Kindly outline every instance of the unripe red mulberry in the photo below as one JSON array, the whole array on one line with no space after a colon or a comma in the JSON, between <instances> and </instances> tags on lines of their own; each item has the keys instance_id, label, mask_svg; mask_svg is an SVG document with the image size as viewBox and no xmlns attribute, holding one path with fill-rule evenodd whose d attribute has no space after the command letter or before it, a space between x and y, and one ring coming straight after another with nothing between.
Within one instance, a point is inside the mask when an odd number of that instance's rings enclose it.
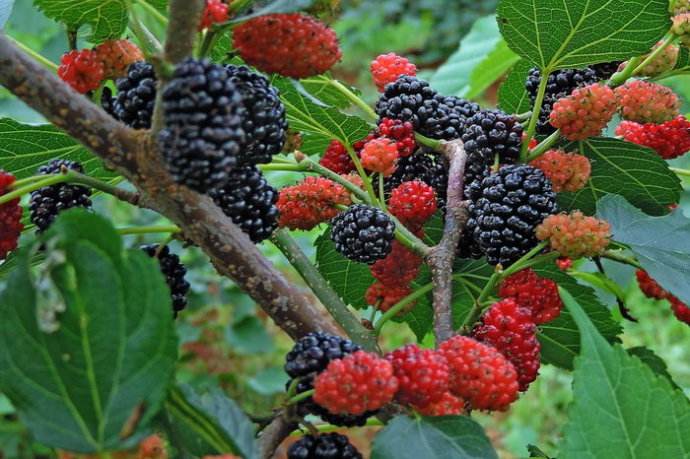
<instances>
[{"instance_id":1,"label":"unripe red mulberry","mask_svg":"<svg viewBox=\"0 0 690 459\"><path fill-rule=\"evenodd\" d=\"M416 76L417 71L416 66L403 57L399 56L394 53L390 53L380 55L371 62L370 69L374 82L381 93L387 84L394 82L402 75Z\"/></svg>"},{"instance_id":2,"label":"unripe red mulberry","mask_svg":"<svg viewBox=\"0 0 690 459\"><path fill-rule=\"evenodd\" d=\"M396 399L401 403L410 405L423 406L440 401L449 389L450 371L448 364L443 356L432 350L419 348L416 344L410 344L394 351L384 356L392 364L395 376L398 380L399 387Z\"/></svg>"},{"instance_id":3,"label":"unripe red mulberry","mask_svg":"<svg viewBox=\"0 0 690 459\"><path fill-rule=\"evenodd\" d=\"M368 304L375 307L382 312L385 312L398 303L412 292L409 286L400 284L386 285L377 281L368 288L365 294L365 299ZM414 306L416 302L409 302L401 312L404 313Z\"/></svg>"},{"instance_id":4,"label":"unripe red mulberry","mask_svg":"<svg viewBox=\"0 0 690 459\"><path fill-rule=\"evenodd\" d=\"M360 155L362 165L366 170L379 173L385 176L391 175L395 172L399 155L395 142L385 137L379 137L367 142L362 149Z\"/></svg>"},{"instance_id":5,"label":"unripe red mulberry","mask_svg":"<svg viewBox=\"0 0 690 459\"><path fill-rule=\"evenodd\" d=\"M665 290L644 270L638 270L636 273L638 284L642 292L649 298L661 300L665 299L669 301L673 312L677 319L689 325L690 325L690 308L671 293Z\"/></svg>"},{"instance_id":6,"label":"unripe red mulberry","mask_svg":"<svg viewBox=\"0 0 690 459\"><path fill-rule=\"evenodd\" d=\"M496 349L465 336L456 336L441 344L439 350L446 359L451 369L451 380L450 387L452 392L468 402L474 409L489 410L504 410L517 399L518 391L517 373L513 365Z\"/></svg>"},{"instance_id":7,"label":"unripe red mulberry","mask_svg":"<svg viewBox=\"0 0 690 459\"><path fill-rule=\"evenodd\" d=\"M501 298L513 298L523 307L529 309L532 315L532 320L537 324L541 324L549 322L553 320L559 316L563 307L563 304L559 294L557 284L552 280L538 276L531 268L527 268L506 278L501 284L499 288L499 294Z\"/></svg>"},{"instance_id":8,"label":"unripe red mulberry","mask_svg":"<svg viewBox=\"0 0 690 459\"><path fill-rule=\"evenodd\" d=\"M134 63L144 60L144 55L137 45L128 40L109 40L97 46L94 50L98 59L102 62L104 71L103 79L113 79L126 76L129 66Z\"/></svg>"},{"instance_id":9,"label":"unripe red mulberry","mask_svg":"<svg viewBox=\"0 0 690 459\"><path fill-rule=\"evenodd\" d=\"M690 12L690 0L671 0L671 12L676 15L679 14L686 13Z\"/></svg>"},{"instance_id":10,"label":"unripe red mulberry","mask_svg":"<svg viewBox=\"0 0 690 459\"><path fill-rule=\"evenodd\" d=\"M19 238L24 226L21 222L22 213L22 209L19 204L20 200L18 198L0 205L0 261L4 260L11 251L17 248ZM16 181L14 176L0 169L0 196L7 194L11 185Z\"/></svg>"},{"instance_id":11,"label":"unripe red mulberry","mask_svg":"<svg viewBox=\"0 0 690 459\"><path fill-rule=\"evenodd\" d=\"M624 140L653 149L664 159L672 159L681 156L690 150L690 123L684 116L678 116L673 120L660 124L654 124L650 123L642 125L634 122L626 121L620 123L616 130L616 135L622 136Z\"/></svg>"},{"instance_id":12,"label":"unripe red mulberry","mask_svg":"<svg viewBox=\"0 0 690 459\"><path fill-rule=\"evenodd\" d=\"M472 336L479 341L494 347L506 357L514 366L517 372L520 391L526 391L530 383L536 379L540 365L540 345L537 339L537 328L532 319L531 311L523 307L512 298L508 298L492 305L483 316L481 323L474 328Z\"/></svg>"},{"instance_id":13,"label":"unripe red mulberry","mask_svg":"<svg viewBox=\"0 0 690 459\"><path fill-rule=\"evenodd\" d=\"M99 87L104 78L104 66L94 50L85 49L80 51L74 50L67 52L62 56L60 65L57 71L58 76L75 90L80 93L84 94Z\"/></svg>"},{"instance_id":14,"label":"unripe red mulberry","mask_svg":"<svg viewBox=\"0 0 690 459\"><path fill-rule=\"evenodd\" d=\"M392 191L389 201L389 212L396 216L402 222L406 225L409 223L412 227L417 227L423 224L433 216L437 209L437 203L436 194L433 188L427 184L418 180L413 181L404 182Z\"/></svg>"},{"instance_id":15,"label":"unripe red mulberry","mask_svg":"<svg viewBox=\"0 0 690 459\"><path fill-rule=\"evenodd\" d=\"M339 174L347 174L355 170L355 166L345 146L339 140L332 140L319 162L321 165Z\"/></svg>"},{"instance_id":16,"label":"unripe red mulberry","mask_svg":"<svg viewBox=\"0 0 690 459\"><path fill-rule=\"evenodd\" d=\"M596 256L602 253L610 243L610 225L606 222L593 217L586 216L578 211L568 214L561 214L549 216L536 229L537 238L543 241L548 240L552 249L559 252L563 256L575 259L585 256Z\"/></svg>"},{"instance_id":17,"label":"unripe red mulberry","mask_svg":"<svg viewBox=\"0 0 690 459\"><path fill-rule=\"evenodd\" d=\"M214 24L219 24L228 20L229 16L229 7L221 0L206 0L206 5L199 25L198 30L201 31L210 27Z\"/></svg>"},{"instance_id":18,"label":"unripe red mulberry","mask_svg":"<svg viewBox=\"0 0 690 459\"><path fill-rule=\"evenodd\" d=\"M654 123L659 124L670 120L679 115L680 102L675 94L671 89L661 85L640 80L635 80L615 89L615 93L620 113L623 119L640 123Z\"/></svg>"},{"instance_id":19,"label":"unripe red mulberry","mask_svg":"<svg viewBox=\"0 0 690 459\"><path fill-rule=\"evenodd\" d=\"M680 43L686 48L690 46L690 13L677 14L677 15L673 17L673 24L671 30L672 33L679 37Z\"/></svg>"},{"instance_id":20,"label":"unripe red mulberry","mask_svg":"<svg viewBox=\"0 0 690 459\"><path fill-rule=\"evenodd\" d=\"M690 325L690 308L684 303L674 296L671 295L669 298L671 304L672 310L676 318L680 321Z\"/></svg>"},{"instance_id":21,"label":"unripe red mulberry","mask_svg":"<svg viewBox=\"0 0 690 459\"><path fill-rule=\"evenodd\" d=\"M413 126L409 121L403 121L396 119L383 118L379 121L375 135L378 137L387 137L395 142L400 157L407 157L413 154L417 146Z\"/></svg>"},{"instance_id":22,"label":"unripe red mulberry","mask_svg":"<svg viewBox=\"0 0 690 459\"><path fill-rule=\"evenodd\" d=\"M392 401L398 389L398 380L394 375L392 363L373 354L362 351L358 351L341 359L331 361L326 370L319 374L314 381L315 392L313 396L314 401L334 414L346 414L359 415L369 411L376 411Z\"/></svg>"},{"instance_id":23,"label":"unripe red mulberry","mask_svg":"<svg viewBox=\"0 0 690 459\"><path fill-rule=\"evenodd\" d=\"M450 392L446 392L439 401L423 406L415 406L415 409L421 414L425 416L430 416L434 417L439 416L446 416L461 415L465 413L465 401Z\"/></svg>"},{"instance_id":24,"label":"unripe red mulberry","mask_svg":"<svg viewBox=\"0 0 690 459\"><path fill-rule=\"evenodd\" d=\"M249 64L265 72L278 74L294 78L305 78L323 73L331 68L342 56L335 31L324 24L310 16L298 13L264 15L251 19L233 29L233 43L241 57Z\"/></svg>"},{"instance_id":25,"label":"unripe red mulberry","mask_svg":"<svg viewBox=\"0 0 690 459\"><path fill-rule=\"evenodd\" d=\"M551 180L553 190L556 192L564 192L562 191L575 192L584 188L591 175L591 165L589 159L582 155L572 153L568 153L562 150L551 150L530 162L531 166L541 169L549 180Z\"/></svg>"},{"instance_id":26,"label":"unripe red mulberry","mask_svg":"<svg viewBox=\"0 0 690 459\"><path fill-rule=\"evenodd\" d=\"M308 177L303 181L293 186L283 188L280 193L277 205L280 213L279 226L294 229L310 230L319 224L329 220L339 213L337 205L347 205L351 204L350 194L343 186L323 177Z\"/></svg>"},{"instance_id":27,"label":"unripe red mulberry","mask_svg":"<svg viewBox=\"0 0 690 459\"><path fill-rule=\"evenodd\" d=\"M583 140L599 134L612 118L616 109L615 95L612 89L603 84L594 84L573 91L571 95L556 102L550 115L550 122L552 126L561 130L561 134L568 140Z\"/></svg>"},{"instance_id":28,"label":"unripe red mulberry","mask_svg":"<svg viewBox=\"0 0 690 459\"><path fill-rule=\"evenodd\" d=\"M385 258L374 263L371 267L371 272L375 279L388 286L400 285L405 286L411 282L417 277L422 260L420 257L396 240L397 241L393 241L391 253Z\"/></svg>"}]
</instances>

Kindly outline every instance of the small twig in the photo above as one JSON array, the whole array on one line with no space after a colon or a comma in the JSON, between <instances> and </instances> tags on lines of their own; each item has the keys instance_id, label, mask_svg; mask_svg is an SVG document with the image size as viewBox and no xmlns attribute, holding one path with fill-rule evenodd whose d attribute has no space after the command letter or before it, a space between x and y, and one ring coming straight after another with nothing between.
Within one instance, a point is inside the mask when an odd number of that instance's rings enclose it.
<instances>
[{"instance_id":1,"label":"small twig","mask_svg":"<svg viewBox=\"0 0 690 459\"><path fill-rule=\"evenodd\" d=\"M557 130L550 135L536 146L535 148L530 151L526 159L526 162L529 162L539 157L545 153L555 144L559 141L561 132Z\"/></svg>"},{"instance_id":2,"label":"small twig","mask_svg":"<svg viewBox=\"0 0 690 459\"><path fill-rule=\"evenodd\" d=\"M383 327L389 320L393 318L415 301L425 295L433 289L433 283L429 283L417 289L409 295L402 299L383 314L375 324L374 331L377 336L380 334Z\"/></svg>"},{"instance_id":3,"label":"small twig","mask_svg":"<svg viewBox=\"0 0 690 459\"><path fill-rule=\"evenodd\" d=\"M315 267L286 229L279 229L274 234L272 238L273 243L281 250L287 259L296 269L319 300L352 340L367 350L372 351L377 351L376 338L372 331L365 328L357 318L349 310L347 306L330 286L327 281Z\"/></svg>"},{"instance_id":4,"label":"small twig","mask_svg":"<svg viewBox=\"0 0 690 459\"><path fill-rule=\"evenodd\" d=\"M132 227L120 228L117 230L118 234L123 235L138 235L145 234L168 233L175 234L181 232L180 228L174 225L169 225L165 226L146 226Z\"/></svg>"},{"instance_id":5,"label":"small twig","mask_svg":"<svg viewBox=\"0 0 690 459\"><path fill-rule=\"evenodd\" d=\"M523 141L521 155L521 159L525 160L527 157L529 152L528 147L530 141L533 137L536 131L537 123L542 111L542 107L547 88L548 78L550 72L549 69L541 69L541 75L540 82L534 104L531 118L527 128L525 137Z\"/></svg>"},{"instance_id":6,"label":"small twig","mask_svg":"<svg viewBox=\"0 0 690 459\"><path fill-rule=\"evenodd\" d=\"M632 258L627 257L611 250L606 250L602 256L602 257L625 264L632 266L638 269L643 269L640 263L636 260Z\"/></svg>"},{"instance_id":7,"label":"small twig","mask_svg":"<svg viewBox=\"0 0 690 459\"><path fill-rule=\"evenodd\" d=\"M452 305L452 283L453 263L458 245L461 239L465 224L468 218L467 203L463 198L464 175L467 157L462 140L456 140L444 144L443 149L449 161L446 215L443 238L438 245L432 248L426 259L431 271L433 285L434 330L437 346L453 336Z\"/></svg>"},{"instance_id":8,"label":"small twig","mask_svg":"<svg viewBox=\"0 0 690 459\"><path fill-rule=\"evenodd\" d=\"M169 10L169 21L165 46L164 51L165 60L171 64L175 64L188 57L192 56L198 27L205 4L205 0L171 0Z\"/></svg>"},{"instance_id":9,"label":"small twig","mask_svg":"<svg viewBox=\"0 0 690 459\"><path fill-rule=\"evenodd\" d=\"M292 431L296 428L298 424L290 419L287 412L284 410L279 412L273 420L260 432L258 440L259 448L259 457L262 459L272 459L276 450L285 438L289 436Z\"/></svg>"}]
</instances>

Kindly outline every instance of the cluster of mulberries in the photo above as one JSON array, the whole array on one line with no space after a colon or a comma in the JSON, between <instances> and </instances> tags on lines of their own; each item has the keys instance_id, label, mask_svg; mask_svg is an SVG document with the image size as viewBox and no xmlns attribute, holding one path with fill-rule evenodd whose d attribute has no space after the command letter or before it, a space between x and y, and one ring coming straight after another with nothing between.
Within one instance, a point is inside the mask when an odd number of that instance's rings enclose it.
<instances>
[{"instance_id":1,"label":"cluster of mulberries","mask_svg":"<svg viewBox=\"0 0 690 459\"><path fill-rule=\"evenodd\" d=\"M383 93L376 105L376 112L380 118L396 119L411 123L414 129L421 134L431 138L448 140L457 139L461 137L466 119L479 111L479 106L466 100L453 97L445 97L440 95L425 82L413 76L403 75L393 82L386 85Z\"/></svg>"},{"instance_id":2,"label":"cluster of mulberries","mask_svg":"<svg viewBox=\"0 0 690 459\"><path fill-rule=\"evenodd\" d=\"M403 57L399 56L394 53L390 53L380 55L370 63L370 69L373 80L380 92L382 92L387 84L395 82L401 75L416 76L417 70L416 66L407 59Z\"/></svg>"},{"instance_id":3,"label":"cluster of mulberries","mask_svg":"<svg viewBox=\"0 0 690 459\"><path fill-rule=\"evenodd\" d=\"M143 245L141 249L149 256L158 260L161 271L171 292L172 305L174 317L187 306L187 294L190 288L190 284L185 280L186 269L180 261L178 256L170 251L169 246L161 246L157 244Z\"/></svg>"},{"instance_id":4,"label":"cluster of mulberries","mask_svg":"<svg viewBox=\"0 0 690 459\"><path fill-rule=\"evenodd\" d=\"M677 319L689 325L690 325L690 307L675 296L661 287L645 270L638 270L636 273L638 284L642 292L649 298L660 300L668 300L671 304L672 310Z\"/></svg>"},{"instance_id":5,"label":"cluster of mulberries","mask_svg":"<svg viewBox=\"0 0 690 459\"><path fill-rule=\"evenodd\" d=\"M476 252L485 255L489 264L507 267L535 247L538 243L535 229L549 216L557 212L556 196L548 179L541 170L528 165L512 165L502 167L496 172L483 179L473 182L468 189L468 197L470 201L469 211L470 217L467 224L467 232Z\"/></svg>"},{"instance_id":6,"label":"cluster of mulberries","mask_svg":"<svg viewBox=\"0 0 690 459\"><path fill-rule=\"evenodd\" d=\"M108 88L104 91L102 101L103 106L114 118L135 129L150 129L155 104L157 79L152 65L145 62L134 62L127 70L126 75L116 80L117 95L112 97Z\"/></svg>"},{"instance_id":7,"label":"cluster of mulberries","mask_svg":"<svg viewBox=\"0 0 690 459\"><path fill-rule=\"evenodd\" d=\"M661 85L640 80L635 80L615 89L615 95L621 116L624 120L633 121L639 123L654 123L659 124L673 119L679 115L680 102L677 96L671 89Z\"/></svg>"},{"instance_id":8,"label":"cluster of mulberries","mask_svg":"<svg viewBox=\"0 0 690 459\"><path fill-rule=\"evenodd\" d=\"M613 90L609 86L602 84L594 84L573 90L571 95L558 100L554 105L549 117L551 125L560 130L562 136L571 141L582 140L600 134L612 118L616 110L616 97Z\"/></svg>"},{"instance_id":9,"label":"cluster of mulberries","mask_svg":"<svg viewBox=\"0 0 690 459\"><path fill-rule=\"evenodd\" d=\"M221 0L206 0L206 3L198 29L200 31L207 29L213 25L222 23L228 20L229 16L229 6Z\"/></svg>"},{"instance_id":10,"label":"cluster of mulberries","mask_svg":"<svg viewBox=\"0 0 690 459\"><path fill-rule=\"evenodd\" d=\"M384 189L388 194L401 185L406 182L420 181L430 186L435 191L437 202L437 207L441 209L445 207L445 203L447 191L448 175L448 166L443 156L428 154L421 150L407 157L401 157L398 161L396 171L390 176L385 178Z\"/></svg>"},{"instance_id":11,"label":"cluster of mulberries","mask_svg":"<svg viewBox=\"0 0 690 459\"><path fill-rule=\"evenodd\" d=\"M102 82L107 79L112 79L124 76L129 65L133 63L144 59L143 53L136 45L127 40L109 40L92 49L72 50L63 55L57 71L58 76L78 92L84 94L99 88Z\"/></svg>"},{"instance_id":12,"label":"cluster of mulberries","mask_svg":"<svg viewBox=\"0 0 690 459\"><path fill-rule=\"evenodd\" d=\"M575 192L584 188L590 177L591 173L591 165L589 159L585 156L573 153L568 153L562 150L551 150L530 162L530 165L543 171L546 177L551 181L554 192Z\"/></svg>"},{"instance_id":13,"label":"cluster of mulberries","mask_svg":"<svg viewBox=\"0 0 690 459\"><path fill-rule=\"evenodd\" d=\"M39 232L45 231L55 220L58 214L67 209L79 207L89 209L91 208L90 189L84 186L65 183L61 183L40 188L32 192L29 206L31 222L36 226ZM70 170L83 173L82 165L74 161L59 159L55 159L43 166L39 167L38 173L43 175L64 173Z\"/></svg>"},{"instance_id":14,"label":"cluster of mulberries","mask_svg":"<svg viewBox=\"0 0 690 459\"><path fill-rule=\"evenodd\" d=\"M290 446L287 453L287 459L362 459L362 454L350 442L346 436L336 433L328 433L316 435L307 435L301 438Z\"/></svg>"},{"instance_id":15,"label":"cluster of mulberries","mask_svg":"<svg viewBox=\"0 0 690 459\"><path fill-rule=\"evenodd\" d=\"M335 245L336 250L350 260L361 263L370 264L387 257L391 252L395 229L395 224L387 214L380 209L364 204L354 204L331 220L331 231L330 236Z\"/></svg>"}]
</instances>

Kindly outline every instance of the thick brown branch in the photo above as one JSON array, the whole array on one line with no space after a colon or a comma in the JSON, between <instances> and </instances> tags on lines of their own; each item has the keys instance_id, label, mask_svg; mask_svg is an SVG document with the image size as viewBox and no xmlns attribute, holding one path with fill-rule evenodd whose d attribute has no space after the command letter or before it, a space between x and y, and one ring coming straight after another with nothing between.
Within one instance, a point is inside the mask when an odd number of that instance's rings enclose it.
<instances>
[{"instance_id":1,"label":"thick brown branch","mask_svg":"<svg viewBox=\"0 0 690 459\"><path fill-rule=\"evenodd\" d=\"M166 61L170 63L175 64L192 55L197 34L197 30L205 4L205 0L171 0L169 8L169 21L164 52Z\"/></svg>"},{"instance_id":2,"label":"thick brown branch","mask_svg":"<svg viewBox=\"0 0 690 459\"><path fill-rule=\"evenodd\" d=\"M467 204L463 199L463 180L467 157L462 140L454 140L443 145L443 151L450 163L447 193L446 216L443 237L439 244L431 249L427 262L431 270L433 286L434 330L437 346L446 340L453 336L452 309L452 283L453 263L459 242L468 217L467 210Z\"/></svg>"},{"instance_id":3,"label":"thick brown branch","mask_svg":"<svg viewBox=\"0 0 690 459\"><path fill-rule=\"evenodd\" d=\"M339 328L304 295L291 285L281 273L275 269L243 232L208 198L173 183L148 132L131 130L117 122L83 96L77 94L56 77L18 49L4 35L0 35L0 83L50 120L89 148L136 186L141 196L140 205L156 210L176 223L187 237L200 247L209 257L220 273L229 276L256 301L279 326L295 339L315 329L338 334Z\"/></svg>"},{"instance_id":4,"label":"thick brown branch","mask_svg":"<svg viewBox=\"0 0 690 459\"><path fill-rule=\"evenodd\" d=\"M295 423L290 421L286 412L282 410L273 420L272 422L261 431L258 442L260 451L258 456L262 459L269 459L273 458L277 449L285 438L298 426Z\"/></svg>"}]
</instances>

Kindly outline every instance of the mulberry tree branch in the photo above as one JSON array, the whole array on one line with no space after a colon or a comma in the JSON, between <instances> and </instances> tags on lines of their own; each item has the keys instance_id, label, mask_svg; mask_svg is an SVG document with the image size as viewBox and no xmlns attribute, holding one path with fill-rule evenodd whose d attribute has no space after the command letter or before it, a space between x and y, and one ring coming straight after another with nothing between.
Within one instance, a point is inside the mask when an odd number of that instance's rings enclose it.
<instances>
[{"instance_id":1,"label":"mulberry tree branch","mask_svg":"<svg viewBox=\"0 0 690 459\"><path fill-rule=\"evenodd\" d=\"M171 0L169 10L169 21L164 51L165 60L171 64L175 64L192 55L197 34L197 28L200 23L205 4L205 0Z\"/></svg>"},{"instance_id":2,"label":"mulberry tree branch","mask_svg":"<svg viewBox=\"0 0 690 459\"><path fill-rule=\"evenodd\" d=\"M463 231L468 218L467 202L463 200L464 174L467 158L462 140L455 140L443 144L441 150L449 161L449 166L446 210L446 214L443 237L439 244L432 248L426 259L431 271L433 287L434 330L437 346L446 340L453 336L452 308L452 285L453 263L458 245L462 237Z\"/></svg>"},{"instance_id":3,"label":"mulberry tree branch","mask_svg":"<svg viewBox=\"0 0 690 459\"><path fill-rule=\"evenodd\" d=\"M320 330L332 333L341 333L336 324L305 295L297 289L264 257L250 240L209 198L174 183L168 173L155 143L147 131L131 129L117 122L85 97L75 92L44 67L21 51L4 35L0 33L0 83L29 105L103 159L107 166L119 172L136 187L140 195L139 205L155 210L179 226L185 235L205 252L219 272L233 280L254 299L281 328L294 338L298 338L311 331ZM170 4L187 3L183 0Z\"/></svg>"}]
</instances>

